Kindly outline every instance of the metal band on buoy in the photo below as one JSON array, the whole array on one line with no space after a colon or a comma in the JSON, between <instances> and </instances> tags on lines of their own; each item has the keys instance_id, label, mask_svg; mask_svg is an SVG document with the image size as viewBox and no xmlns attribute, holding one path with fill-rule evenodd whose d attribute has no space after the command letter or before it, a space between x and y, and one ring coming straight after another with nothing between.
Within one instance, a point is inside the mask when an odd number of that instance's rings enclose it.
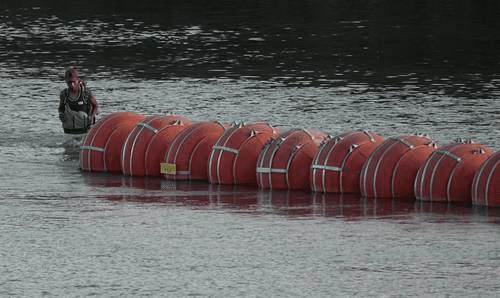
<instances>
[{"instance_id":1,"label":"metal band on buoy","mask_svg":"<svg viewBox=\"0 0 500 298\"><path fill-rule=\"evenodd\" d=\"M142 126L150 130L151 131L155 134L159 133L158 132L158 129L155 128L144 122L140 122L136 125L141 126Z\"/></svg>"},{"instance_id":2,"label":"metal band on buoy","mask_svg":"<svg viewBox=\"0 0 500 298\"><path fill-rule=\"evenodd\" d=\"M495 170L498 166L500 164L500 160L496 162L495 163L492 168L492 169L488 175L485 187L485 191L484 196L485 206L489 206L489 196L490 188L492 177L495 172Z\"/></svg>"},{"instance_id":3,"label":"metal band on buoy","mask_svg":"<svg viewBox=\"0 0 500 298\"><path fill-rule=\"evenodd\" d=\"M259 173L265 173L269 174L274 173L288 173L288 169L280 168L271 168L261 167L257 167L256 172Z\"/></svg>"},{"instance_id":4,"label":"metal band on buoy","mask_svg":"<svg viewBox=\"0 0 500 298\"><path fill-rule=\"evenodd\" d=\"M90 150L94 151L105 152L105 148L96 147L92 146L80 146L81 150Z\"/></svg>"},{"instance_id":5,"label":"metal band on buoy","mask_svg":"<svg viewBox=\"0 0 500 298\"><path fill-rule=\"evenodd\" d=\"M225 146L213 146L212 149L216 150L220 150L227 151L237 154L241 151L238 149L233 148Z\"/></svg>"},{"instance_id":6,"label":"metal band on buoy","mask_svg":"<svg viewBox=\"0 0 500 298\"><path fill-rule=\"evenodd\" d=\"M344 170L340 167L331 166L323 165L312 165L312 169L321 169L329 171L340 172L341 172Z\"/></svg>"}]
</instances>

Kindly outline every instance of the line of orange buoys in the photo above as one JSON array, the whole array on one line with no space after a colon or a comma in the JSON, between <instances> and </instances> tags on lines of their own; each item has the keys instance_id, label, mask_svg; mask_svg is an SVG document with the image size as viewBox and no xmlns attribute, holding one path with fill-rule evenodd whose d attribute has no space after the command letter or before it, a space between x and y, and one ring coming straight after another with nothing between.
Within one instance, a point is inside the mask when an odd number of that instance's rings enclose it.
<instances>
[{"instance_id":1,"label":"line of orange buoys","mask_svg":"<svg viewBox=\"0 0 500 298\"><path fill-rule=\"evenodd\" d=\"M465 202L486 206L500 206L500 151L495 153L486 145L460 140L441 147L424 135L410 135L386 139L374 132L360 131L349 132L333 137L319 131L300 129L283 131L267 123L261 122L248 124L224 123L208 121L194 123L185 117L177 115L158 115L148 116L132 112L117 112L104 117L95 124L86 136L80 150L81 168L86 171L121 173L128 176L164 177L170 180L205 180L215 184L252 184L264 189L310 189L316 192L359 193L366 197L413 198L424 201ZM167 171L161 171L162 165L170 167Z\"/></svg>"}]
</instances>

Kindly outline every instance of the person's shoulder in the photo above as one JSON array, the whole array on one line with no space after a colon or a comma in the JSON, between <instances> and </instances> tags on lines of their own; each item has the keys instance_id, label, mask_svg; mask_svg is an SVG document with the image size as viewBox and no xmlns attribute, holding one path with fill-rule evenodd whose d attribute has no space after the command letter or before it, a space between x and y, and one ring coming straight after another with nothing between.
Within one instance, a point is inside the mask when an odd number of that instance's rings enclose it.
<instances>
[{"instance_id":1,"label":"person's shoulder","mask_svg":"<svg viewBox=\"0 0 500 298\"><path fill-rule=\"evenodd\" d=\"M66 89L61 90L60 95L60 97L66 97L68 93L68 88L64 88Z\"/></svg>"},{"instance_id":2,"label":"person's shoulder","mask_svg":"<svg viewBox=\"0 0 500 298\"><path fill-rule=\"evenodd\" d=\"M91 92L92 93L90 88L86 86L85 87L84 85L83 90L85 94L90 94L91 96Z\"/></svg>"},{"instance_id":3,"label":"person's shoulder","mask_svg":"<svg viewBox=\"0 0 500 298\"><path fill-rule=\"evenodd\" d=\"M85 82L82 86L84 94L87 96L92 96L92 92L90 88L88 87L86 83Z\"/></svg>"}]
</instances>

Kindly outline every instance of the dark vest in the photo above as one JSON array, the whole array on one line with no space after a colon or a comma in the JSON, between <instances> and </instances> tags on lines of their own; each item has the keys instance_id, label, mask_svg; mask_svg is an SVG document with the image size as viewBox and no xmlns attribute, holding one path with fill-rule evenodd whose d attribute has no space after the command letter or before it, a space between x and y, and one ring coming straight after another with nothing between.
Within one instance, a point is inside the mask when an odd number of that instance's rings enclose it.
<instances>
[{"instance_id":1,"label":"dark vest","mask_svg":"<svg viewBox=\"0 0 500 298\"><path fill-rule=\"evenodd\" d=\"M91 108L89 100L89 95L84 85L81 85L80 91L76 99L71 98L70 94L71 92L69 88L65 90L65 100L68 105L69 105L70 109L77 112L82 111L88 114L92 113L91 112Z\"/></svg>"},{"instance_id":2,"label":"dark vest","mask_svg":"<svg viewBox=\"0 0 500 298\"><path fill-rule=\"evenodd\" d=\"M65 116L65 120L62 124L65 133L76 134L86 133L90 128L91 123L90 118L91 108L89 100L89 95L84 86L82 85L79 93L76 99L71 98L69 88L64 90L65 107L64 112Z\"/></svg>"}]
</instances>

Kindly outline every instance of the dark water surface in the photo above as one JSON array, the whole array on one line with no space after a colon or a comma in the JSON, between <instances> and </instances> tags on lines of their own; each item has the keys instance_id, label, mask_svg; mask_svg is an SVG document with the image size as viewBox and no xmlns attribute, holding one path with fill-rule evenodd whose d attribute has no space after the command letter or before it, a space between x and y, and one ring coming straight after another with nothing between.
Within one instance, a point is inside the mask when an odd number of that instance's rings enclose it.
<instances>
[{"instance_id":1,"label":"dark water surface","mask_svg":"<svg viewBox=\"0 0 500 298\"><path fill-rule=\"evenodd\" d=\"M136 178L81 172L78 167L78 148L69 145L57 118L58 92L64 87L61 77L65 65L78 66L101 105L101 115L123 110L152 114L171 111L195 120L246 121L267 121L283 128L315 128L333 135L356 129L372 130L386 137L423 132L442 145L458 138L469 138L499 150L500 76L496 54L491 50L467 60L473 49L461 51L461 63L429 50L405 60L386 49L405 48L404 41L391 47L401 32L386 33L390 45L374 46L375 19L337 20L332 27L300 23L231 21L157 22L127 15L85 15L72 19L45 8L9 9L0 16L0 138L0 296L190 296L215 297L246 296L257 297L406 296L491 297L499 295L500 261L499 229L500 210L396 200L364 198L358 196L279 191L264 191L254 188ZM491 38L489 30L481 38Z\"/></svg>"}]
</instances>

